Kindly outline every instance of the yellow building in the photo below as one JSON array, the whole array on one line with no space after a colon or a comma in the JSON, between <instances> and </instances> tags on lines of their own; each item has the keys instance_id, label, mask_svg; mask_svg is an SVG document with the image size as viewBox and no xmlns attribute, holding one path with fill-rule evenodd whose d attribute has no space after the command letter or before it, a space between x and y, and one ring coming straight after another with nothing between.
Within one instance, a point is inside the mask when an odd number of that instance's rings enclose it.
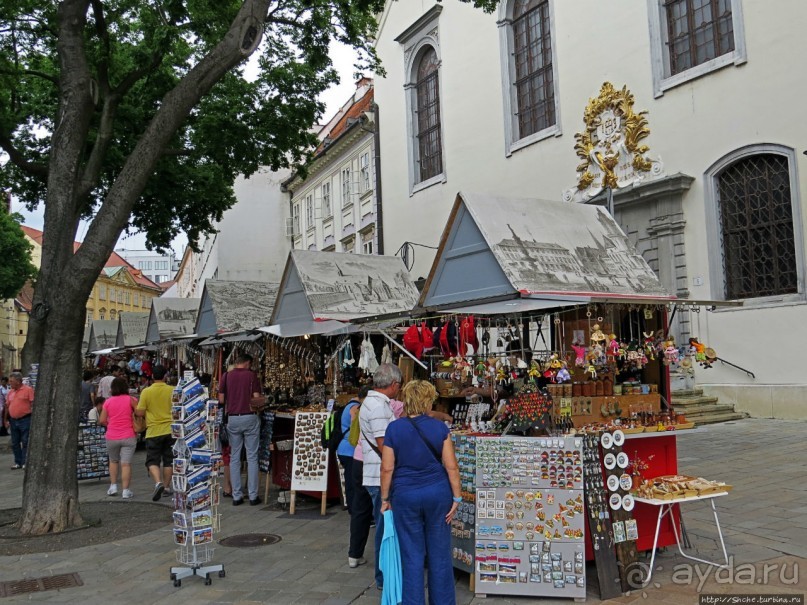
<instances>
[{"instance_id":1,"label":"yellow building","mask_svg":"<svg viewBox=\"0 0 807 605\"><path fill-rule=\"evenodd\" d=\"M149 312L153 298L158 297L162 294L162 289L119 255L113 252L96 282L86 306L86 326L94 319L117 320L119 313L123 311L138 312ZM29 283L23 289L15 299L3 301L0 310L0 374L6 375L14 368L19 368L21 361L20 353L27 337L28 315L30 313L33 291ZM33 246L31 253L32 263L39 268L41 261L42 231L22 225L22 229ZM75 242L76 249L81 244Z\"/></svg>"}]
</instances>

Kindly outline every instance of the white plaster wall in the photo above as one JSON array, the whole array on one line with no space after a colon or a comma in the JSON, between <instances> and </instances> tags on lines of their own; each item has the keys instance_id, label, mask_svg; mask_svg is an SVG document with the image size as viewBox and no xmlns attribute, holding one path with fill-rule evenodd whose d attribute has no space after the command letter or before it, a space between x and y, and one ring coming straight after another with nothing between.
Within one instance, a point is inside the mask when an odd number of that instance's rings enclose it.
<instances>
[{"instance_id":1,"label":"white plaster wall","mask_svg":"<svg viewBox=\"0 0 807 605\"><path fill-rule=\"evenodd\" d=\"M685 198L687 265L690 278L703 277L703 286L689 285L693 297L712 298L707 243L704 173L717 159L742 146L758 143L773 143L797 149L797 176L807 172L807 159L801 152L807 145L807 126L802 118L807 81L802 63L807 51L803 25L807 20L807 2L792 0L773 2L743 1L747 64L732 65L672 89L655 100L653 94L647 2L635 0L620 6L599 0L553 1L560 107L561 135L543 140L506 157L504 146L501 71L497 18L455 0L445 0L439 22L446 182L409 196L403 62L402 48L394 39L435 3L404 0L386 3L377 48L388 76L375 78L375 96L381 110L381 146L386 250L394 251L406 240L436 246L458 190L489 192L514 196L559 199L562 190L575 184L574 133L582 130L584 106L606 80L621 88L625 83L636 97L635 110L649 110L651 156L662 156L667 174L682 172L696 178ZM807 305L711 313L703 340L729 360L752 370L757 376L754 384L805 384L797 362L807 338ZM745 383L744 373L716 366L698 380L728 384ZM433 258L433 252L418 247L413 276L426 276ZM807 195L805 179L799 179L798 195L803 208Z\"/></svg>"},{"instance_id":2,"label":"white plaster wall","mask_svg":"<svg viewBox=\"0 0 807 605\"><path fill-rule=\"evenodd\" d=\"M267 169L261 169L249 178L237 177L234 188L238 202L225 212L218 226L219 231L216 243L218 250L217 279L232 280L280 282L290 247L288 239L285 235L286 219L289 215L287 196L281 190L281 184L289 175L289 171L272 172Z\"/></svg>"}]
</instances>

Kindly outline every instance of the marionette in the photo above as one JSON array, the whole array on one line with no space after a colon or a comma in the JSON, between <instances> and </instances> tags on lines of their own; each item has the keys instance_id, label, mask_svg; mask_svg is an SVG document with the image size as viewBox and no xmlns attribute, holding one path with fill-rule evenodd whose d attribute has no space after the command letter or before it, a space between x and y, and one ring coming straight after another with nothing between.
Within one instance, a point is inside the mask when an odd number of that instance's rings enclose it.
<instances>
[{"instance_id":1,"label":"marionette","mask_svg":"<svg viewBox=\"0 0 807 605\"><path fill-rule=\"evenodd\" d=\"M575 366L580 367L585 367L586 347L582 345L574 342L571 346L575 352L576 356L575 362Z\"/></svg>"}]
</instances>

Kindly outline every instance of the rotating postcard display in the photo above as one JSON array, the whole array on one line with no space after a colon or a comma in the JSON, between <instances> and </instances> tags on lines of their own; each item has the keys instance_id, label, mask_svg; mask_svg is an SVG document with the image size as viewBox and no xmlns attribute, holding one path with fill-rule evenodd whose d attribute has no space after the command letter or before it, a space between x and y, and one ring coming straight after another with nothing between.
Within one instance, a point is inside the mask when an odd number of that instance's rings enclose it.
<instances>
[{"instance_id":1,"label":"rotating postcard display","mask_svg":"<svg viewBox=\"0 0 807 605\"><path fill-rule=\"evenodd\" d=\"M195 575L205 578L205 584L212 584L211 573L218 572L219 577L225 577L223 565L207 565L213 558L213 534L220 529L218 474L222 465L218 435L221 417L218 401L214 399L207 399L205 390L196 378L181 385L174 391L172 410L172 435L175 439L172 486L174 493L174 539L177 546L177 560L187 567L172 567L170 576L175 586L179 587L183 578Z\"/></svg>"},{"instance_id":2,"label":"rotating postcard display","mask_svg":"<svg viewBox=\"0 0 807 605\"><path fill-rule=\"evenodd\" d=\"M476 499L475 586L477 594L540 596L586 598L582 439L578 437L542 437L538 438L498 437L494 438L478 437L476 441Z\"/></svg>"}]
</instances>

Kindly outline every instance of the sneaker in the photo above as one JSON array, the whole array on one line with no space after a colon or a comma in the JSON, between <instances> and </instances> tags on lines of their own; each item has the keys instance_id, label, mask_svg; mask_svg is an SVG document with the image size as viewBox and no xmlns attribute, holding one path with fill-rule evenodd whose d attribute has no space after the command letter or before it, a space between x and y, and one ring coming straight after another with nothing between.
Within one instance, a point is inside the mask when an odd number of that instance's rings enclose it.
<instances>
[{"instance_id":1,"label":"sneaker","mask_svg":"<svg viewBox=\"0 0 807 605\"><path fill-rule=\"evenodd\" d=\"M114 496L118 494L118 489L116 484L111 484L107 492L108 497L109 496Z\"/></svg>"},{"instance_id":2,"label":"sneaker","mask_svg":"<svg viewBox=\"0 0 807 605\"><path fill-rule=\"evenodd\" d=\"M165 489L162 495L162 497L172 497L174 494L173 490L169 488Z\"/></svg>"},{"instance_id":3,"label":"sneaker","mask_svg":"<svg viewBox=\"0 0 807 605\"><path fill-rule=\"evenodd\" d=\"M128 489L124 489L122 493L122 499L129 499L133 498L133 493L132 491Z\"/></svg>"},{"instance_id":4,"label":"sneaker","mask_svg":"<svg viewBox=\"0 0 807 605\"><path fill-rule=\"evenodd\" d=\"M160 482L155 485L154 491L151 499L155 502L159 501L165 489L163 484L164 483Z\"/></svg>"},{"instance_id":5,"label":"sneaker","mask_svg":"<svg viewBox=\"0 0 807 605\"><path fill-rule=\"evenodd\" d=\"M348 560L350 569L351 568L355 568L361 565L363 565L367 563L366 559L363 557L355 558L349 557Z\"/></svg>"},{"instance_id":6,"label":"sneaker","mask_svg":"<svg viewBox=\"0 0 807 605\"><path fill-rule=\"evenodd\" d=\"M23 466L18 464L15 464L10 467L11 470L18 470L23 468Z\"/></svg>"}]
</instances>

